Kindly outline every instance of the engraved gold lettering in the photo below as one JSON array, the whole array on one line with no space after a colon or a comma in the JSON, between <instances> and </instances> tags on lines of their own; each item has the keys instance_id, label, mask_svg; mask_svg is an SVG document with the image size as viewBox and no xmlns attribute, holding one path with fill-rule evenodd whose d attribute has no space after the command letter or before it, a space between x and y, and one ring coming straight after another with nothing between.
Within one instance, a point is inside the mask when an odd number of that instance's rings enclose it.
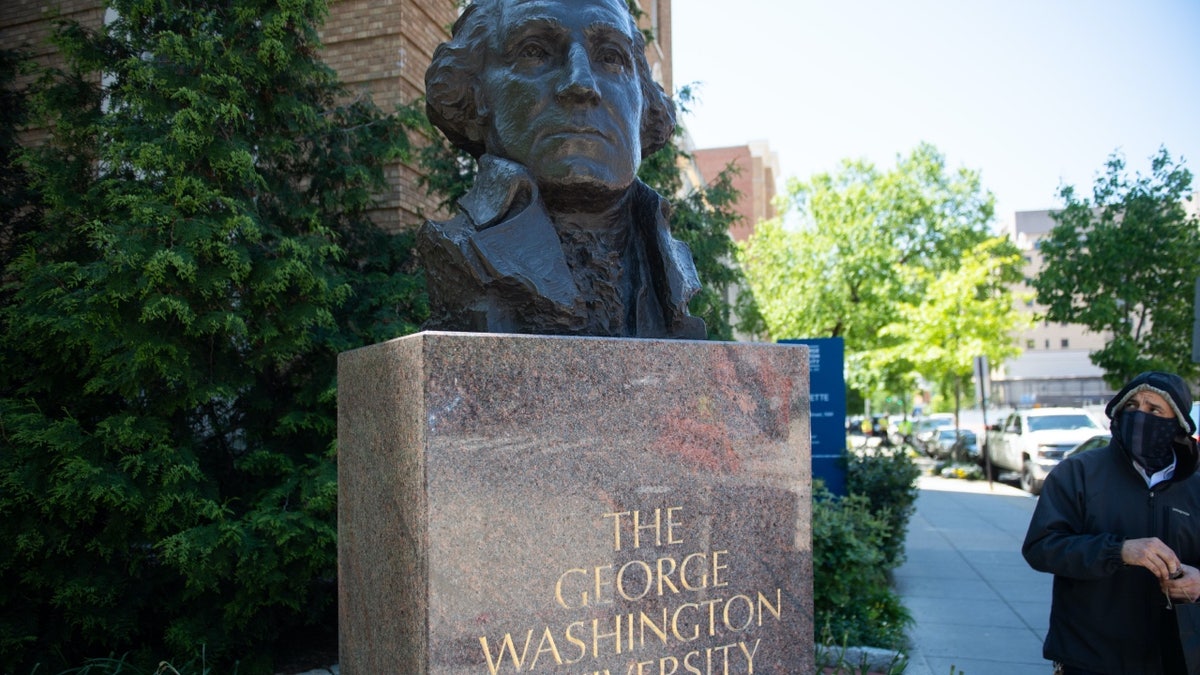
<instances>
[{"instance_id":1,"label":"engraved gold lettering","mask_svg":"<svg viewBox=\"0 0 1200 675\"><path fill-rule=\"evenodd\" d=\"M646 641L646 628L649 627L652 632L657 636L662 644L667 644L668 638L668 610L664 607L662 610L662 619L661 626L655 625L652 617L647 616L644 612L640 612L640 641L644 645Z\"/></svg>"},{"instance_id":2,"label":"engraved gold lettering","mask_svg":"<svg viewBox=\"0 0 1200 675\"><path fill-rule=\"evenodd\" d=\"M618 572L616 580L616 586L618 594L625 600L630 601L636 601L645 598L653 586L653 577L651 568L646 562L635 560L622 565ZM631 567L636 567L641 569L644 575L644 586L640 594L632 595L628 593L625 584L625 572Z\"/></svg>"},{"instance_id":3,"label":"engraved gold lettering","mask_svg":"<svg viewBox=\"0 0 1200 675\"><path fill-rule=\"evenodd\" d=\"M620 654L624 675L754 675L761 639L698 648L683 654L662 654L659 650L725 635L745 633L769 618L782 619L782 588L776 588L774 595L760 590L718 598L714 589L727 588L740 576L730 562L729 549L693 551L684 555L686 549L670 555L625 555L637 559L592 566L572 567L561 572L552 589L556 605L566 611L587 610L587 619L542 625L538 643L533 645L534 630L528 630L522 644L519 631L505 633L502 640L479 637L489 675L512 672L521 673L581 665L584 660L610 659ZM604 513L602 518L612 518L613 551L684 545L686 520L679 505L661 508ZM597 606L630 603L630 612L601 617ZM675 601L654 602L654 610L638 609L637 604L654 596L665 599L675 595ZM584 675L610 675L609 669L585 671Z\"/></svg>"},{"instance_id":4,"label":"engraved gold lettering","mask_svg":"<svg viewBox=\"0 0 1200 675\"><path fill-rule=\"evenodd\" d=\"M723 582L719 580L719 574L721 570L728 569L728 565L721 565L718 558L722 555L729 555L727 550L712 551L712 580L714 588L723 587L728 585L728 581Z\"/></svg>"},{"instance_id":5,"label":"engraved gold lettering","mask_svg":"<svg viewBox=\"0 0 1200 675\"><path fill-rule=\"evenodd\" d=\"M664 584L670 587L672 593L678 594L679 590L670 577L674 572L677 565L674 559L669 557L666 557L657 559L658 596L664 595ZM664 564L669 562L670 566L669 570L664 571Z\"/></svg>"},{"instance_id":6,"label":"engraved gold lettering","mask_svg":"<svg viewBox=\"0 0 1200 675\"><path fill-rule=\"evenodd\" d=\"M567 641L576 646L579 650L579 655L573 659L565 659L566 664L573 664L582 660L587 654L587 643L574 635L573 631L576 627L585 628L585 623L581 621L577 621L568 625L565 631L565 637Z\"/></svg>"},{"instance_id":7,"label":"engraved gold lettering","mask_svg":"<svg viewBox=\"0 0 1200 675\"><path fill-rule=\"evenodd\" d=\"M602 570L612 571L612 565L604 565L595 567L595 589L594 604L600 605L603 604L612 604L613 600L603 600L602 587L612 585L611 581L602 581Z\"/></svg>"},{"instance_id":8,"label":"engraved gold lettering","mask_svg":"<svg viewBox=\"0 0 1200 675\"><path fill-rule=\"evenodd\" d=\"M716 604L722 601L719 599L715 599L699 603L702 606L707 605L709 609L709 629L707 635L712 636L716 634Z\"/></svg>"},{"instance_id":9,"label":"engraved gold lettering","mask_svg":"<svg viewBox=\"0 0 1200 675\"><path fill-rule=\"evenodd\" d=\"M566 609L571 609L580 608L588 606L588 594L586 590L580 592L580 604L577 606L573 606L567 603L563 596L563 583L568 575L575 574L587 575L587 570L578 568L575 568L564 571L557 581L555 587L555 597L560 606Z\"/></svg>"},{"instance_id":10,"label":"engraved gold lettering","mask_svg":"<svg viewBox=\"0 0 1200 675\"><path fill-rule=\"evenodd\" d=\"M761 642L761 639L756 639L754 643L754 650L748 650L745 642L739 642L738 645L742 651L746 658L748 668L747 675L753 675L754 671L754 657Z\"/></svg>"},{"instance_id":11,"label":"engraved gold lettering","mask_svg":"<svg viewBox=\"0 0 1200 675\"><path fill-rule=\"evenodd\" d=\"M699 623L693 624L693 631L690 637L686 637L681 633L679 628L680 616L684 610L690 608L699 609L700 605L692 603L684 603L676 609L672 616L672 632L676 639L682 642L689 642L698 639L700 632Z\"/></svg>"},{"instance_id":12,"label":"engraved gold lettering","mask_svg":"<svg viewBox=\"0 0 1200 675\"><path fill-rule=\"evenodd\" d=\"M626 511L601 514L603 518L613 517L614 533L614 551L618 551L621 550L621 521L622 517L630 515L630 512Z\"/></svg>"},{"instance_id":13,"label":"engraved gold lettering","mask_svg":"<svg viewBox=\"0 0 1200 675\"><path fill-rule=\"evenodd\" d=\"M521 656L518 658L512 638L511 633L506 633L495 660L492 659L486 637L479 637L491 675L495 675L504 661L505 651L509 653L515 669L519 672L527 654L533 631L529 630L527 636Z\"/></svg>"},{"instance_id":14,"label":"engraved gold lettering","mask_svg":"<svg viewBox=\"0 0 1200 675\"><path fill-rule=\"evenodd\" d=\"M683 539L676 539L674 535L674 528L682 524L675 520L675 512L682 510L682 507L667 507L667 545L683 544Z\"/></svg>"},{"instance_id":15,"label":"engraved gold lettering","mask_svg":"<svg viewBox=\"0 0 1200 675\"><path fill-rule=\"evenodd\" d=\"M736 645L731 644L729 645L725 645L713 648L711 651L720 652L723 664L723 675L729 675L729 650Z\"/></svg>"},{"instance_id":16,"label":"engraved gold lettering","mask_svg":"<svg viewBox=\"0 0 1200 675\"><path fill-rule=\"evenodd\" d=\"M614 638L615 650L616 655L622 653L621 632L621 616L614 616L615 632L611 633L601 633L599 627L600 619L593 619L592 626L593 639L592 644L593 648L592 653L594 658L598 658L600 655L599 643L602 638Z\"/></svg>"},{"instance_id":17,"label":"engraved gold lettering","mask_svg":"<svg viewBox=\"0 0 1200 675\"><path fill-rule=\"evenodd\" d=\"M698 586L688 581L688 568L690 563L695 560L699 560L703 563L707 562L707 557L706 553L700 552L689 554L684 558L679 570L679 576L680 582L684 589L690 591L694 591L706 588L708 584L707 565L701 564L701 573Z\"/></svg>"},{"instance_id":18,"label":"engraved gold lettering","mask_svg":"<svg viewBox=\"0 0 1200 675\"><path fill-rule=\"evenodd\" d=\"M529 666L530 672L535 668L541 654L546 653L550 653L558 665L563 665L563 660L559 653L552 634L548 625L544 630L541 640Z\"/></svg>"},{"instance_id":19,"label":"engraved gold lettering","mask_svg":"<svg viewBox=\"0 0 1200 675\"><path fill-rule=\"evenodd\" d=\"M634 649L634 632L633 628L634 618L633 614L629 613L626 617L627 621L627 631L628 651L632 652Z\"/></svg>"},{"instance_id":20,"label":"engraved gold lettering","mask_svg":"<svg viewBox=\"0 0 1200 675\"><path fill-rule=\"evenodd\" d=\"M633 547L636 549L641 547L640 536L642 530L652 530L654 534L655 546L661 546L661 509L654 509L654 520L653 524L643 525L639 524L641 516L641 512L637 510L633 511L633 534L634 540Z\"/></svg>"},{"instance_id":21,"label":"engraved gold lettering","mask_svg":"<svg viewBox=\"0 0 1200 675\"><path fill-rule=\"evenodd\" d=\"M773 615L776 620L780 620L782 602L781 601L781 589L776 589L776 603L773 607L761 592L758 593L759 604L758 602L758 625L762 626L763 610L764 607Z\"/></svg>"},{"instance_id":22,"label":"engraved gold lettering","mask_svg":"<svg viewBox=\"0 0 1200 675\"><path fill-rule=\"evenodd\" d=\"M751 598L744 595L735 595L726 602L722 614L723 622L726 628L733 632L741 632L745 630L754 623L754 604ZM730 611L734 601L744 602L746 607L745 622L739 626L735 626L731 620L730 615Z\"/></svg>"}]
</instances>

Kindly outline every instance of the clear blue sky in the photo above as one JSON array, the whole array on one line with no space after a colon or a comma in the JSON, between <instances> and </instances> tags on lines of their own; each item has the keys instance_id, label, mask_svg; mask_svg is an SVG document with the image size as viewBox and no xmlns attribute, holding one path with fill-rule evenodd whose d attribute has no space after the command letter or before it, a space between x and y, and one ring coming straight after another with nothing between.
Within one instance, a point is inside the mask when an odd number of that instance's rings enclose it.
<instances>
[{"instance_id":1,"label":"clear blue sky","mask_svg":"<svg viewBox=\"0 0 1200 675\"><path fill-rule=\"evenodd\" d=\"M943 152L950 168L965 167L981 171L983 185L997 196L997 224L1011 220L1013 211L1060 207L1057 189L1064 181L1087 195L1110 153L1121 150L1131 170L1149 172L1148 159L1162 145L1200 176L1200 0L672 0L674 86L698 83L699 100L684 120L698 147L718 147L765 139L780 158L782 192L787 178L835 170L842 158L865 158L884 168L925 140Z\"/></svg>"}]
</instances>

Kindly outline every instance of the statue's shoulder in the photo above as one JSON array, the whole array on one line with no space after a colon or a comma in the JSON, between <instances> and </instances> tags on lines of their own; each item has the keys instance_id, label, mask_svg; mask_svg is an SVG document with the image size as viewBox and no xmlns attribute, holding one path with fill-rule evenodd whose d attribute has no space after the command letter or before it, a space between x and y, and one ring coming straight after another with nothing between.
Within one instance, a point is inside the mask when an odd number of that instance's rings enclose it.
<instances>
[{"instance_id":1,"label":"statue's shoulder","mask_svg":"<svg viewBox=\"0 0 1200 675\"><path fill-rule=\"evenodd\" d=\"M459 213L446 220L426 219L418 230L417 235L418 242L453 242L457 245L464 243L477 230L470 218L464 213Z\"/></svg>"}]
</instances>

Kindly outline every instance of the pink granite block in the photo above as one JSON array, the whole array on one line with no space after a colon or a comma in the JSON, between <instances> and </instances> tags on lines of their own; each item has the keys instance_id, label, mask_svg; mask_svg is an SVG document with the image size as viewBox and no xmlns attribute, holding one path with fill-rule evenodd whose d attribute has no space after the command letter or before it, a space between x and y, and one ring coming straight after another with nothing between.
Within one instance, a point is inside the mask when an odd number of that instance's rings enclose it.
<instances>
[{"instance_id":1,"label":"pink granite block","mask_svg":"<svg viewBox=\"0 0 1200 675\"><path fill-rule=\"evenodd\" d=\"M454 333L422 333L342 354L339 360L339 506L340 666L345 675L546 673L553 674L779 674L814 673L811 532L811 477L807 347L788 345Z\"/></svg>"}]
</instances>

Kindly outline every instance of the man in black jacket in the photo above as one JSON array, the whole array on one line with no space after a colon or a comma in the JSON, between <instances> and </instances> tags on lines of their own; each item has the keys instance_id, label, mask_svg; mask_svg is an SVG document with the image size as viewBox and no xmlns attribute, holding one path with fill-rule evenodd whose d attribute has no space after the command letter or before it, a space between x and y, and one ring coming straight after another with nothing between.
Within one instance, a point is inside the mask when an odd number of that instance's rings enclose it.
<instances>
[{"instance_id":1,"label":"man in black jacket","mask_svg":"<svg viewBox=\"0 0 1200 675\"><path fill-rule=\"evenodd\" d=\"M1043 655L1060 665L1065 675L1118 674L1154 675L1200 673L1200 606L1193 603L1200 597L1200 482L1194 424L1189 416L1193 396L1183 379L1170 373L1146 372L1135 377L1106 405L1113 437L1108 447L1067 458L1046 479L1023 546L1023 554L1033 569L1054 574L1050 628L1044 643Z\"/></svg>"}]
</instances>

